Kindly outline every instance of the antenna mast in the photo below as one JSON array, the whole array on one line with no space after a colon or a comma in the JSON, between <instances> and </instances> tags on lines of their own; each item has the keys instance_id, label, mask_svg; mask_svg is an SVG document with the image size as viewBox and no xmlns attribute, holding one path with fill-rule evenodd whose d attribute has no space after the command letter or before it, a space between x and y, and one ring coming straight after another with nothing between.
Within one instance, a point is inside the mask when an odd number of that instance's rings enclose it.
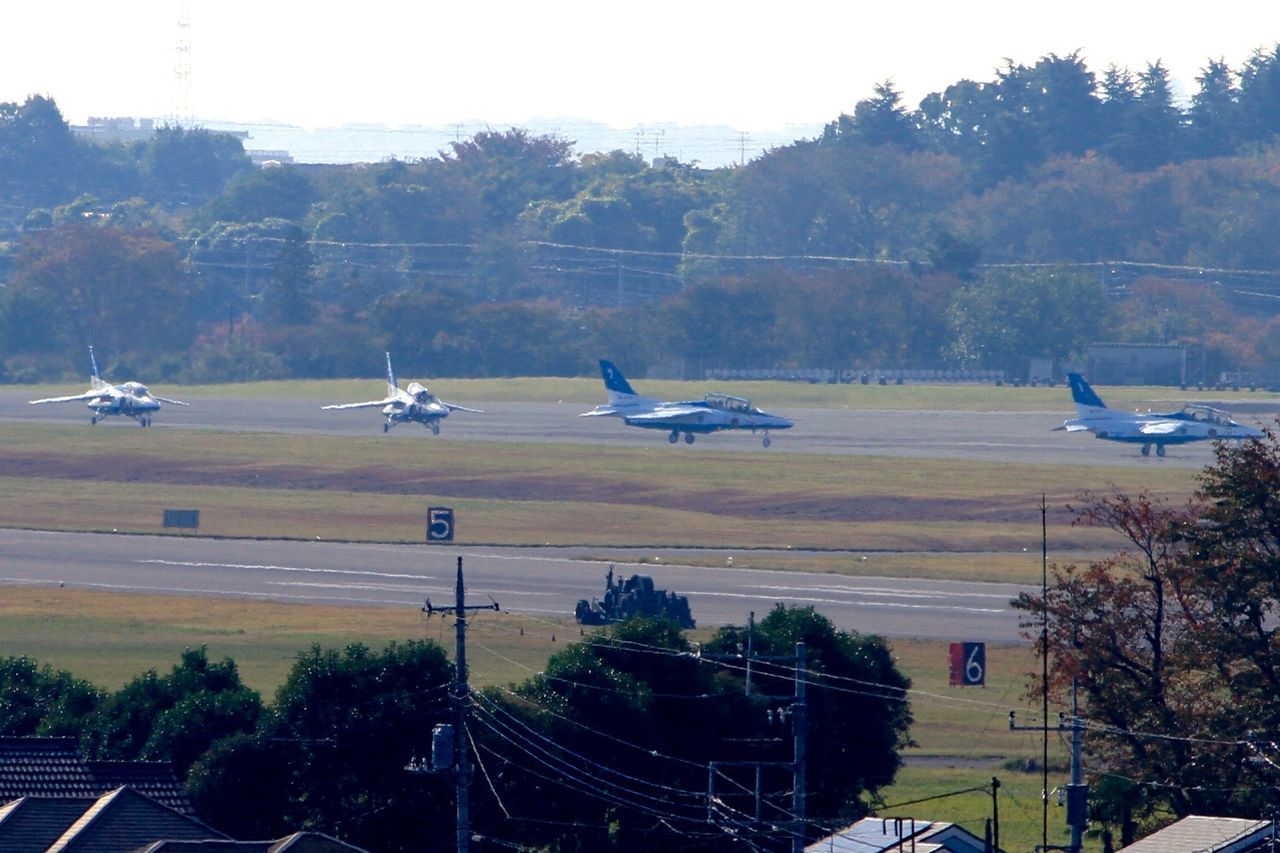
<instances>
[{"instance_id":1,"label":"antenna mast","mask_svg":"<svg viewBox=\"0 0 1280 853\"><path fill-rule=\"evenodd\" d=\"M175 54L173 120L174 124L188 127L192 124L191 101L191 55L190 33L191 27L189 3L184 0L178 4L177 39Z\"/></svg>"}]
</instances>

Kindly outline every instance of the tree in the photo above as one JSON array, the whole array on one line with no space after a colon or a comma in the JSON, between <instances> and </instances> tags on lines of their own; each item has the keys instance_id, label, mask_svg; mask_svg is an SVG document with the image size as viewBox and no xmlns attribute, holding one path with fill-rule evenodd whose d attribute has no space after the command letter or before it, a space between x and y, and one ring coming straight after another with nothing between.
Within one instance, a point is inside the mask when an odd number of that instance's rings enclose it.
<instances>
[{"instance_id":1,"label":"tree","mask_svg":"<svg viewBox=\"0 0 1280 853\"><path fill-rule=\"evenodd\" d=\"M840 137L870 145L890 145L903 149L910 149L917 146L916 131L911 115L901 106L901 93L894 89L891 79L874 85L874 97L860 101L856 104L852 117L841 116L838 126Z\"/></svg>"},{"instance_id":2,"label":"tree","mask_svg":"<svg viewBox=\"0 0 1280 853\"><path fill-rule=\"evenodd\" d=\"M522 837L564 850L649 850L688 834L703 840L725 836L706 826L706 762L715 756L721 738L748 735L748 703L741 690L719 681L714 672L690 654L690 644L673 623L638 618L588 638L551 657L543 673L528 680L512 693L486 691L476 711L477 741L490 775L502 781L500 796L513 817L522 821Z\"/></svg>"},{"instance_id":3,"label":"tree","mask_svg":"<svg viewBox=\"0 0 1280 853\"><path fill-rule=\"evenodd\" d=\"M177 125L168 125L157 129L151 140L139 144L138 155L147 176L152 197L179 202L202 202L219 194L231 178L252 168L251 161L245 153L242 142L233 135L201 128L188 129Z\"/></svg>"},{"instance_id":4,"label":"tree","mask_svg":"<svg viewBox=\"0 0 1280 853\"><path fill-rule=\"evenodd\" d=\"M1246 141L1269 142L1280 130L1280 43L1276 43L1269 52L1262 49L1256 50L1245 63L1240 73L1239 100L1240 129Z\"/></svg>"},{"instance_id":5,"label":"tree","mask_svg":"<svg viewBox=\"0 0 1280 853\"><path fill-rule=\"evenodd\" d=\"M1280 652L1280 630L1276 618L1280 589L1274 570L1280 554L1280 439L1270 430L1263 440L1218 445L1194 498L1184 507L1172 507L1147 494L1086 496L1078 512L1079 523L1108 527L1120 534L1127 548L1113 557L1080 566L1055 567L1046 597L1024 593L1013 604L1027 615L1023 624L1030 638L1045 619L1049 643L1037 651L1048 655L1050 687L1058 697L1074 682L1084 698L1083 713L1090 722L1086 743L1093 773L1116 775L1139 783L1119 793L1109 813L1133 818L1168 810L1176 817L1196 813L1257 813L1270 804L1280 766L1280 712L1273 701L1280 684L1275 662Z\"/></svg>"},{"instance_id":6,"label":"tree","mask_svg":"<svg viewBox=\"0 0 1280 853\"><path fill-rule=\"evenodd\" d=\"M22 104L0 102L0 197L19 201L19 206L54 205L74 194L81 148L53 100L42 96L31 96Z\"/></svg>"},{"instance_id":7,"label":"tree","mask_svg":"<svg viewBox=\"0 0 1280 853\"><path fill-rule=\"evenodd\" d=\"M487 131L478 133L470 139L452 143L450 152L444 156L445 171L455 173L462 177L481 204L481 213L487 226L498 227L512 223L535 200L561 200L572 195L571 142L554 136L532 136L524 130L513 128L505 132Z\"/></svg>"},{"instance_id":8,"label":"tree","mask_svg":"<svg viewBox=\"0 0 1280 853\"><path fill-rule=\"evenodd\" d=\"M0 736L75 736L102 699L102 694L87 682L75 678L66 672L56 671L47 666L39 666L34 660L24 657L0 658Z\"/></svg>"},{"instance_id":9,"label":"tree","mask_svg":"<svg viewBox=\"0 0 1280 853\"><path fill-rule=\"evenodd\" d=\"M315 307L312 293L314 285L313 268L314 261L311 251L300 228L291 224L284 228L283 238L271 263L271 274L262 295L264 308L268 319L283 325L300 325L310 322L315 316Z\"/></svg>"},{"instance_id":10,"label":"tree","mask_svg":"<svg viewBox=\"0 0 1280 853\"><path fill-rule=\"evenodd\" d=\"M209 214L216 220L246 223L275 218L301 223L309 212L312 204L319 199L316 189L304 174L295 167L281 166L241 173L233 179L223 192L209 204Z\"/></svg>"},{"instance_id":11,"label":"tree","mask_svg":"<svg viewBox=\"0 0 1280 853\"><path fill-rule=\"evenodd\" d=\"M1190 149L1193 156L1203 158L1228 156L1237 152L1241 137L1239 110L1239 93L1234 73L1223 60L1211 60L1196 79L1199 85L1198 91L1193 95L1189 116Z\"/></svg>"},{"instance_id":12,"label":"tree","mask_svg":"<svg viewBox=\"0 0 1280 853\"><path fill-rule=\"evenodd\" d=\"M92 343L110 357L154 360L162 354L187 349L193 333L186 277L175 245L146 231L136 232L91 220L72 223L32 235L23 241L17 264L5 296L10 311L18 304L55 306L49 321L50 337L25 340L32 352L58 352L80 375L85 345Z\"/></svg>"},{"instance_id":13,"label":"tree","mask_svg":"<svg viewBox=\"0 0 1280 853\"><path fill-rule=\"evenodd\" d=\"M904 696L910 682L897 671L882 640L839 631L811 608L791 609L779 606L755 627L752 643L756 655L751 693L745 689L742 650L747 647L746 628L723 628L696 656L674 623L636 618L598 633L552 657L545 670L510 693L489 690L478 709L479 747L492 777L503 780L502 801L517 820L535 817L528 838L566 850L648 850L675 845L745 844L749 849L772 849L790 837L754 823L753 766L759 761L769 790L787 790L790 784L791 734L785 722L794 688L794 645L805 641L808 701L807 815L817 820L850 820L867 812L861 798L892 782L912 717ZM771 823L786 820L790 805L786 797L772 796L760 805ZM706 797L708 772L721 781L710 804ZM847 686L868 681L879 685L875 696Z\"/></svg>"},{"instance_id":14,"label":"tree","mask_svg":"<svg viewBox=\"0 0 1280 853\"><path fill-rule=\"evenodd\" d=\"M804 642L806 649L809 754L807 762L808 815L849 822L865 815L868 808L861 799L892 783L901 764L900 750L911 744L908 734L912 716L906 694L912 683L895 665L888 647L880 637L839 630L813 607L793 608L778 605L759 623L753 645L758 655L777 661L793 654L797 642ZM763 666L757 688L764 695L788 695L793 684L786 663ZM747 645L745 628L730 627L719 630L707 647L711 653L730 653ZM851 685L877 685L872 695Z\"/></svg>"},{"instance_id":15,"label":"tree","mask_svg":"<svg viewBox=\"0 0 1280 853\"><path fill-rule=\"evenodd\" d=\"M102 702L86 728L82 739L89 752L97 758L119 760L156 760L172 762L181 778L194 761L213 743L232 734L253 731L262 709L259 695L241 683L235 662L228 658L216 663L208 660L205 648L186 650L168 675L160 676L154 669L134 679Z\"/></svg>"},{"instance_id":16,"label":"tree","mask_svg":"<svg viewBox=\"0 0 1280 853\"><path fill-rule=\"evenodd\" d=\"M421 827L448 820L451 807L440 780L420 779L403 770L412 757L430 755L431 723L448 719L445 689L453 673L442 649L433 642L412 641L375 652L357 643L339 651L314 647L300 655L253 739L240 740L237 749L224 752L215 764L219 772L206 777L224 787L204 789L202 798L240 803L253 796L258 786L235 771L251 771L276 754L287 770L287 804L282 814L296 827L324 831L371 849L408 851L452 848L449 832L426 838ZM275 752L270 743L288 746Z\"/></svg>"},{"instance_id":17,"label":"tree","mask_svg":"<svg viewBox=\"0 0 1280 853\"><path fill-rule=\"evenodd\" d=\"M1021 270L989 270L978 282L957 290L947 311L948 322L953 331L952 356L962 363L1006 370L1017 376L1023 375L1028 359L1035 357L1065 358L1083 350L1084 345L1108 325L1108 305L1097 278L1086 273L1052 269L1043 271Z\"/></svg>"}]
</instances>

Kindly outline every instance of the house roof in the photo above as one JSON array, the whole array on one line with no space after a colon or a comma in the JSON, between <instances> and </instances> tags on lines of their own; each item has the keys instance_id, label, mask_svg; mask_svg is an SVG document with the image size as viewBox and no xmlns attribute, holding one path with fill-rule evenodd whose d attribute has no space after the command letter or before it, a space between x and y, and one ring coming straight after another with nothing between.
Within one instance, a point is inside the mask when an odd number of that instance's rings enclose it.
<instances>
[{"instance_id":1,"label":"house roof","mask_svg":"<svg viewBox=\"0 0 1280 853\"><path fill-rule=\"evenodd\" d=\"M0 807L0 849L8 853L77 853L81 851L134 850L163 838L196 839L226 839L225 835L195 820L127 788L120 788L98 797L24 797Z\"/></svg>"},{"instance_id":2,"label":"house roof","mask_svg":"<svg viewBox=\"0 0 1280 853\"><path fill-rule=\"evenodd\" d=\"M11 850L47 850L79 816L95 802L94 798L71 798L25 797L0 806L0 849Z\"/></svg>"},{"instance_id":3,"label":"house roof","mask_svg":"<svg viewBox=\"0 0 1280 853\"><path fill-rule=\"evenodd\" d=\"M1238 853L1259 849L1261 844L1269 840L1272 826L1271 821L1239 818L1203 816L1188 816L1122 849L1120 853L1186 853L1190 851L1203 851L1207 853Z\"/></svg>"},{"instance_id":4,"label":"house roof","mask_svg":"<svg viewBox=\"0 0 1280 853\"><path fill-rule=\"evenodd\" d=\"M362 849L320 833L310 832L300 832L272 841L217 841L213 840L195 841L166 840L157 842L145 848L141 853L365 853Z\"/></svg>"},{"instance_id":5,"label":"house roof","mask_svg":"<svg viewBox=\"0 0 1280 853\"><path fill-rule=\"evenodd\" d=\"M981 853L986 849L984 840L956 824L944 822L932 822L907 818L891 818L867 817L805 847L805 853L880 853L900 850L904 841L911 841L915 852L944 851L948 853Z\"/></svg>"},{"instance_id":6,"label":"house roof","mask_svg":"<svg viewBox=\"0 0 1280 853\"><path fill-rule=\"evenodd\" d=\"M122 786L127 786L168 807L187 815L195 813L170 764L163 762L88 761L80 754L77 739L66 737L35 738L19 737L0 737L0 803L26 797L96 797Z\"/></svg>"}]
</instances>

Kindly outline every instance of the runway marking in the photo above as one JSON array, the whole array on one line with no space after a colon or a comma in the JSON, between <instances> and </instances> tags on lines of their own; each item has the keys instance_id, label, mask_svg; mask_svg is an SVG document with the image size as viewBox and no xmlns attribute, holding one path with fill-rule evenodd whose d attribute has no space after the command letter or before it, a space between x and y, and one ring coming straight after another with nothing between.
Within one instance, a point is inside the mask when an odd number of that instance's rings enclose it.
<instances>
[{"instance_id":1,"label":"runway marking","mask_svg":"<svg viewBox=\"0 0 1280 853\"><path fill-rule=\"evenodd\" d=\"M754 600L777 601L781 598L790 603L804 603L871 608L922 610L933 610L953 612L980 613L1006 613L1005 608L986 608L949 605L931 605L927 604L855 601L846 599L826 598L807 596L773 596L743 593L725 592L688 593L692 597L718 597Z\"/></svg>"},{"instance_id":2,"label":"runway marking","mask_svg":"<svg viewBox=\"0 0 1280 853\"><path fill-rule=\"evenodd\" d=\"M771 586L757 585L752 588L759 590L795 591L813 593L844 594L859 594L873 596L881 596L911 598L988 598L1008 600L1008 596L995 593L965 592L938 590L925 590L899 589L884 587L869 587L865 588L832 586L828 587L780 586Z\"/></svg>"},{"instance_id":3,"label":"runway marking","mask_svg":"<svg viewBox=\"0 0 1280 853\"><path fill-rule=\"evenodd\" d=\"M296 581L264 581L263 584L271 586L323 588L339 590L346 589L399 590L421 592L454 593L453 588L438 586L430 588L412 587L378 584L348 584ZM522 590L511 590L483 590L486 595L502 595L539 596L547 597L561 595L557 592L537 592Z\"/></svg>"},{"instance_id":4,"label":"runway marking","mask_svg":"<svg viewBox=\"0 0 1280 853\"><path fill-rule=\"evenodd\" d=\"M181 594L223 598L255 598L265 600L291 600L329 604L340 604L355 603L380 606L403 607L412 605L404 601L392 599L368 599L328 598L311 595L293 595L282 593L264 593L260 592L176 587L158 587L127 584L112 584L96 582L77 582L67 585L68 588L88 588L118 591L177 595ZM562 616L570 614L569 610L529 607L502 608L503 613L539 613ZM0 577L0 583L51 586L55 582L36 578Z\"/></svg>"},{"instance_id":5,"label":"runway marking","mask_svg":"<svg viewBox=\"0 0 1280 853\"><path fill-rule=\"evenodd\" d=\"M180 561L161 559L145 559L135 561L144 564L155 564L197 568L213 567L218 568L247 569L288 572L358 575L377 577L398 578L427 581L436 580L436 576L407 574L348 569L332 569L292 566L223 563L218 562Z\"/></svg>"}]
</instances>

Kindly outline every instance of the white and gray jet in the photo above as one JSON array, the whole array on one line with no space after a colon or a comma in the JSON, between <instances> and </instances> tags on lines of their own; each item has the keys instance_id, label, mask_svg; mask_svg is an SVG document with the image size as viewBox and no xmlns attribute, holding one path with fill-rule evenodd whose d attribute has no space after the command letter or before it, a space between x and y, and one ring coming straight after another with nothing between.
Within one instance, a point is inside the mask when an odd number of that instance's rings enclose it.
<instances>
[{"instance_id":1,"label":"white and gray jet","mask_svg":"<svg viewBox=\"0 0 1280 853\"><path fill-rule=\"evenodd\" d=\"M763 446L767 448L772 443L768 431L787 429L793 427L793 421L758 409L747 399L721 393L709 393L701 400L677 401L662 401L638 395L616 366L606 360L600 360L600 367L609 402L579 416L586 417L612 416L621 418L628 426L669 431L668 442L675 444L683 436L685 443L693 444L698 433L706 434L724 430L746 430L763 432Z\"/></svg>"},{"instance_id":2,"label":"white and gray jet","mask_svg":"<svg viewBox=\"0 0 1280 853\"><path fill-rule=\"evenodd\" d=\"M1108 408L1086 380L1079 373L1068 373L1068 379L1078 416L1067 420L1054 430L1072 432L1091 431L1096 438L1140 445L1142 456L1148 456L1154 445L1158 456L1165 456L1167 446L1209 440L1241 440L1262 438L1262 430L1235 422L1227 412L1204 405L1188 404L1178 411L1165 413L1130 413Z\"/></svg>"},{"instance_id":3,"label":"white and gray jet","mask_svg":"<svg viewBox=\"0 0 1280 853\"><path fill-rule=\"evenodd\" d=\"M117 385L106 382L101 378L92 345L90 347L91 373L90 388L82 394L47 398L29 401L30 404L56 403L82 401L92 410L91 425L95 425L104 417L121 415L133 418L143 428L152 424L152 415L161 408L161 403L183 406L190 405L184 402L152 394L146 385L134 380Z\"/></svg>"},{"instance_id":4,"label":"white and gray jet","mask_svg":"<svg viewBox=\"0 0 1280 853\"><path fill-rule=\"evenodd\" d=\"M441 400L433 394L423 385L417 382L411 382L406 390L399 390L392 365L389 351L386 355L387 371L387 394L383 399L358 403L338 404L323 406L323 410L339 410L373 408L380 408L386 420L383 425L384 434L399 423L416 422L431 430L433 435L439 435L441 421L452 411L462 411L483 414L482 410L468 408Z\"/></svg>"}]
</instances>

